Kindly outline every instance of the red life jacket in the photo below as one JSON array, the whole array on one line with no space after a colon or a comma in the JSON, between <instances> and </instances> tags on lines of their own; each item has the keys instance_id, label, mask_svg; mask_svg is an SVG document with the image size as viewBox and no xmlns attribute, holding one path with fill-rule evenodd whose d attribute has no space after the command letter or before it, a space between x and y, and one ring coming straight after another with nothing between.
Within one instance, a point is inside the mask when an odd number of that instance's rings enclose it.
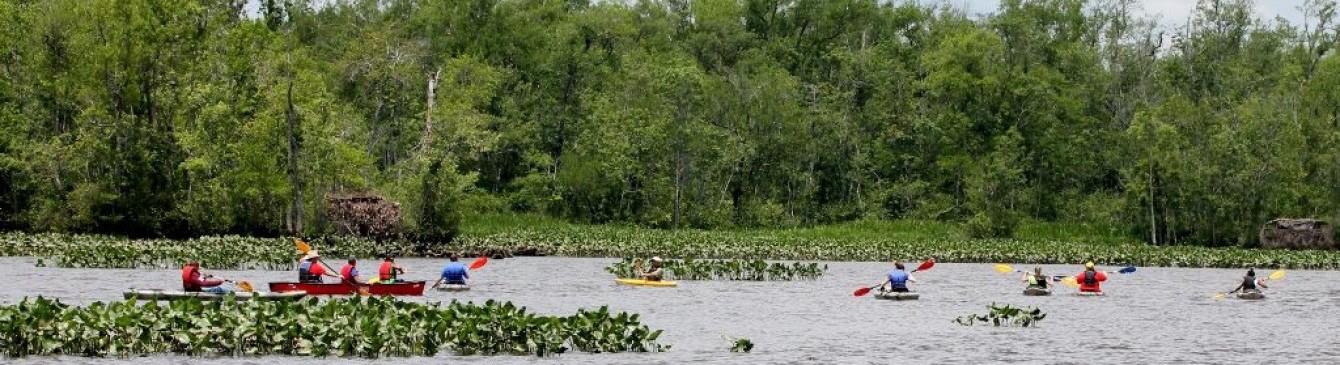
<instances>
[{"instance_id":1,"label":"red life jacket","mask_svg":"<svg viewBox=\"0 0 1340 365\"><path fill-rule=\"evenodd\" d=\"M181 274L183 286L188 291L192 289L199 290L199 285L197 284L195 279L198 274L198 266L192 265L186 265L182 270Z\"/></svg>"},{"instance_id":2,"label":"red life jacket","mask_svg":"<svg viewBox=\"0 0 1340 365\"><path fill-rule=\"evenodd\" d=\"M309 275L316 276L318 277L326 274L324 266L321 262L317 261L313 261L308 270Z\"/></svg>"},{"instance_id":3,"label":"red life jacket","mask_svg":"<svg viewBox=\"0 0 1340 365\"><path fill-rule=\"evenodd\" d=\"M354 278L353 272L356 268L355 266L350 264L346 264L341 270L341 277L343 281L350 283L355 283L357 278Z\"/></svg>"},{"instance_id":4,"label":"red life jacket","mask_svg":"<svg viewBox=\"0 0 1340 365\"><path fill-rule=\"evenodd\" d=\"M379 269L379 278L384 281L393 279L394 275L393 270L393 263L389 261L383 261Z\"/></svg>"}]
</instances>

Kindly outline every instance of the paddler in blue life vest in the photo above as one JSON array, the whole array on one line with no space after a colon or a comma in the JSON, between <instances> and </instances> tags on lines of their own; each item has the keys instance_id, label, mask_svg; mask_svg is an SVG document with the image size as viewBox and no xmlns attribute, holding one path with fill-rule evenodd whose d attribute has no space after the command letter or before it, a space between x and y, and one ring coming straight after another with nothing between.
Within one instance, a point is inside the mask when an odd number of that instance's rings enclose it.
<instances>
[{"instance_id":1,"label":"paddler in blue life vest","mask_svg":"<svg viewBox=\"0 0 1340 365\"><path fill-rule=\"evenodd\" d=\"M469 277L468 270L463 264L459 262L459 255L453 252L450 257L450 261L443 269L439 278L432 287L435 289L444 283L448 285L467 285L466 281Z\"/></svg>"},{"instance_id":2,"label":"paddler in blue life vest","mask_svg":"<svg viewBox=\"0 0 1340 365\"><path fill-rule=\"evenodd\" d=\"M888 292L910 292L910 291L906 284L910 282L914 283L918 281L910 274L906 271L904 265L899 262L894 262L895 269L888 273L888 280L880 286L881 291Z\"/></svg>"},{"instance_id":3,"label":"paddler in blue life vest","mask_svg":"<svg viewBox=\"0 0 1340 365\"><path fill-rule=\"evenodd\" d=\"M1021 281L1028 283L1027 289L1048 289L1048 278L1043 275L1041 266L1037 266L1032 273L1026 273Z\"/></svg>"},{"instance_id":4,"label":"paddler in blue life vest","mask_svg":"<svg viewBox=\"0 0 1340 365\"><path fill-rule=\"evenodd\" d=\"M1247 273L1243 278L1238 287L1228 293L1230 294L1235 293L1240 291L1244 293L1253 292L1259 293L1261 288L1268 288L1265 279L1258 279L1253 269L1249 269Z\"/></svg>"}]
</instances>

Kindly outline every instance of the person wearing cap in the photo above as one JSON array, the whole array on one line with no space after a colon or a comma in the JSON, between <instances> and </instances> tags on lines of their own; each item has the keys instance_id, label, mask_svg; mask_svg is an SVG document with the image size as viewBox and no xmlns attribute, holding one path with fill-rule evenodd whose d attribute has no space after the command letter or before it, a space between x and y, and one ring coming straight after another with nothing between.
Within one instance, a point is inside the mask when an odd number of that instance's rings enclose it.
<instances>
[{"instance_id":1,"label":"person wearing cap","mask_svg":"<svg viewBox=\"0 0 1340 365\"><path fill-rule=\"evenodd\" d=\"M321 257L316 250L311 250L301 259L298 268L299 282L306 283L323 283L323 276L338 278L338 276L328 272L324 264L321 263Z\"/></svg>"},{"instance_id":2,"label":"person wearing cap","mask_svg":"<svg viewBox=\"0 0 1340 365\"><path fill-rule=\"evenodd\" d=\"M1095 270L1094 263L1088 261L1085 265L1085 270L1075 277L1076 281L1079 285L1079 291L1083 292L1102 293L1101 286L1101 282L1107 281L1107 276L1104 272Z\"/></svg>"},{"instance_id":3,"label":"person wearing cap","mask_svg":"<svg viewBox=\"0 0 1340 365\"><path fill-rule=\"evenodd\" d=\"M664 276L663 261L659 256L651 258L651 267L646 271L642 271L639 264L637 268L641 275L643 280L650 281L661 281Z\"/></svg>"},{"instance_id":4,"label":"person wearing cap","mask_svg":"<svg viewBox=\"0 0 1340 365\"><path fill-rule=\"evenodd\" d=\"M404 274L404 269L395 263L393 258L388 255L386 257L385 255L382 263L379 268L379 274L378 279L380 283L390 284L395 282L399 274Z\"/></svg>"},{"instance_id":5,"label":"person wearing cap","mask_svg":"<svg viewBox=\"0 0 1340 365\"><path fill-rule=\"evenodd\" d=\"M1249 269L1247 273L1243 278L1239 286L1228 293L1230 294L1240 292L1260 292L1260 288L1268 288L1265 283L1265 279L1258 279L1253 269Z\"/></svg>"},{"instance_id":6,"label":"person wearing cap","mask_svg":"<svg viewBox=\"0 0 1340 365\"><path fill-rule=\"evenodd\" d=\"M361 284L358 280L358 272L356 266L356 258L350 258L345 266L341 268L341 273L340 278L343 283L352 284Z\"/></svg>"},{"instance_id":7,"label":"person wearing cap","mask_svg":"<svg viewBox=\"0 0 1340 365\"><path fill-rule=\"evenodd\" d=\"M1022 280L1028 284L1027 288L1044 289L1048 289L1048 278L1043 275L1041 266L1036 266L1032 273L1025 273L1025 274Z\"/></svg>"},{"instance_id":8,"label":"person wearing cap","mask_svg":"<svg viewBox=\"0 0 1340 365\"><path fill-rule=\"evenodd\" d=\"M909 282L913 283L918 282L912 275L905 270L905 266L899 262L894 262L894 269L888 273L888 280L884 283L880 284L881 291L890 292L910 292L910 291L907 285Z\"/></svg>"},{"instance_id":9,"label":"person wearing cap","mask_svg":"<svg viewBox=\"0 0 1340 365\"><path fill-rule=\"evenodd\" d=\"M225 293L228 291L219 286L225 281L224 280L203 274L200 270L200 264L196 261L189 261L182 270L183 290L187 292L202 292Z\"/></svg>"},{"instance_id":10,"label":"person wearing cap","mask_svg":"<svg viewBox=\"0 0 1340 365\"><path fill-rule=\"evenodd\" d=\"M467 285L466 281L469 277L468 271L464 265L459 262L459 255L453 252L450 257L450 261L443 269L439 278L432 287L435 289L444 283L450 285Z\"/></svg>"}]
</instances>

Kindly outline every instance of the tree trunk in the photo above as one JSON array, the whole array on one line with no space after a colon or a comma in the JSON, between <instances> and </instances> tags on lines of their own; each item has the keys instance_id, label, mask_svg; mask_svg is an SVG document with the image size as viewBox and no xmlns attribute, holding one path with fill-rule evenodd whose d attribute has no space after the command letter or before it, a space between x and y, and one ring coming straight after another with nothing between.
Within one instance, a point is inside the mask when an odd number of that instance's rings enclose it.
<instances>
[{"instance_id":1,"label":"tree trunk","mask_svg":"<svg viewBox=\"0 0 1340 365\"><path fill-rule=\"evenodd\" d=\"M299 142L297 134L298 130L298 118L293 101L293 83L290 77L287 93L288 150L288 177L293 190L292 220L289 226L290 234L300 236L303 231L304 211L303 185L298 170L298 156Z\"/></svg>"}]
</instances>

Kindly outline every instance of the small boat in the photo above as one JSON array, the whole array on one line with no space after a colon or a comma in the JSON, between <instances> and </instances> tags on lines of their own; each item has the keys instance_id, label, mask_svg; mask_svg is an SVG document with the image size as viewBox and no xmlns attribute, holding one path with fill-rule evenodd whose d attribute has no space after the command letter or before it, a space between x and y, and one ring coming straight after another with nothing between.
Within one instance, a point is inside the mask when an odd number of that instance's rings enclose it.
<instances>
[{"instance_id":1,"label":"small boat","mask_svg":"<svg viewBox=\"0 0 1340 365\"><path fill-rule=\"evenodd\" d=\"M1096 297L1105 296L1105 292L1077 292L1073 295L1083 297Z\"/></svg>"},{"instance_id":2,"label":"small boat","mask_svg":"<svg viewBox=\"0 0 1340 365\"><path fill-rule=\"evenodd\" d=\"M1236 298L1247 300L1261 300L1266 298L1265 294L1259 291L1244 291L1236 294Z\"/></svg>"},{"instance_id":3,"label":"small boat","mask_svg":"<svg viewBox=\"0 0 1340 365\"><path fill-rule=\"evenodd\" d=\"M132 289L123 292L125 299L154 300L175 300L195 298L205 301L214 301L223 300L231 295L236 301L260 300L292 300L304 298L307 294L302 291L282 292L235 292L223 294L208 292L188 292L177 290L145 289Z\"/></svg>"},{"instance_id":4,"label":"small boat","mask_svg":"<svg viewBox=\"0 0 1340 365\"><path fill-rule=\"evenodd\" d=\"M304 291L309 295L347 295L360 294L365 292L370 295L411 296L421 296L425 288L425 281L401 281L395 283L385 284L310 283L280 282L269 282L269 289L274 292Z\"/></svg>"},{"instance_id":5,"label":"small boat","mask_svg":"<svg viewBox=\"0 0 1340 365\"><path fill-rule=\"evenodd\" d=\"M657 287L673 287L677 286L677 282L673 281L650 281L642 279L616 279L616 283L625 285Z\"/></svg>"},{"instance_id":6,"label":"small boat","mask_svg":"<svg viewBox=\"0 0 1340 365\"><path fill-rule=\"evenodd\" d=\"M1027 288L1023 290L1023 295L1028 296L1049 296L1053 293L1050 289L1040 288Z\"/></svg>"},{"instance_id":7,"label":"small boat","mask_svg":"<svg viewBox=\"0 0 1340 365\"><path fill-rule=\"evenodd\" d=\"M445 284L438 287L437 290L440 291L456 292L463 291L469 291L471 287L467 284Z\"/></svg>"},{"instance_id":8,"label":"small boat","mask_svg":"<svg viewBox=\"0 0 1340 365\"><path fill-rule=\"evenodd\" d=\"M875 295L875 298L879 299L890 300L919 300L919 293L913 292L880 292Z\"/></svg>"}]
</instances>

